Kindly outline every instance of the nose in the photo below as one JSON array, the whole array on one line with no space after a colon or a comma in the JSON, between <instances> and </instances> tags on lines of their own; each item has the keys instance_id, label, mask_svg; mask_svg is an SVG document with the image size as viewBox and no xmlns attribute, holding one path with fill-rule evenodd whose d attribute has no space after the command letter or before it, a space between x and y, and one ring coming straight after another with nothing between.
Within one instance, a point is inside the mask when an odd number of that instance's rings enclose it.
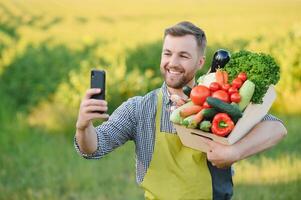
<instances>
[{"instance_id":1,"label":"nose","mask_svg":"<svg viewBox=\"0 0 301 200\"><path fill-rule=\"evenodd\" d=\"M178 66L179 64L179 59L177 55L172 55L170 59L169 64L171 66Z\"/></svg>"}]
</instances>

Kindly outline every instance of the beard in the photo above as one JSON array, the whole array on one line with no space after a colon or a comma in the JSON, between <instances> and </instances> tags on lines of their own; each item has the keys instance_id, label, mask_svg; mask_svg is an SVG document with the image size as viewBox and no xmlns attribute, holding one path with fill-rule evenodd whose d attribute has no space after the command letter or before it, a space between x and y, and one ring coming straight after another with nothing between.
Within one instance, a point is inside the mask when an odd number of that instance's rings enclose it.
<instances>
[{"instance_id":1,"label":"beard","mask_svg":"<svg viewBox=\"0 0 301 200\"><path fill-rule=\"evenodd\" d=\"M175 89L180 89L185 86L188 82L183 78L176 80L171 79L164 77L166 78L164 78L167 85L168 86Z\"/></svg>"},{"instance_id":2,"label":"beard","mask_svg":"<svg viewBox=\"0 0 301 200\"><path fill-rule=\"evenodd\" d=\"M164 80L167 86L176 89L180 89L189 83L193 78L193 76L189 76L184 73L178 74L180 75L176 75L170 74L167 70L163 69L165 70L161 70L161 73L164 78Z\"/></svg>"}]
</instances>

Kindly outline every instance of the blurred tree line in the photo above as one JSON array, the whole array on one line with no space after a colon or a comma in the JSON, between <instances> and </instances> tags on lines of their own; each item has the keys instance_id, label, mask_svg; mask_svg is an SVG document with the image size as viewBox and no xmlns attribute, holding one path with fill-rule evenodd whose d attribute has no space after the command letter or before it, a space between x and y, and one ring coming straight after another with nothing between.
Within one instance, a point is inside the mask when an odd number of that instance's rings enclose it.
<instances>
[{"instance_id":1,"label":"blurred tree line","mask_svg":"<svg viewBox=\"0 0 301 200\"><path fill-rule=\"evenodd\" d=\"M91 68L105 69L107 73L107 97L110 113L125 100L135 95L143 95L149 91L160 86L162 82L159 68L162 44L162 40L142 44L132 47L123 48L122 44L99 40L88 40L78 44L76 48L71 48L63 43L58 44L54 42L52 37L45 37L33 39L28 41L20 36L19 32L20 27L29 26L43 31L63 22L63 18L57 17L51 20L45 20L40 16L34 16L21 18L13 15L4 6L0 5L1 16L0 25L0 103L10 107L16 112L23 113L28 116L28 120L31 125L45 127L49 130L57 131L74 125L80 101L89 85ZM197 76L207 71L211 61L213 53L220 48L228 49L232 52L243 49L271 54L277 61L281 68L281 80L277 86L278 98L272 109L276 112L287 114L301 114L301 103L297 101L301 96L301 26L295 26L284 35L272 38L261 36L251 39L240 39L230 40L223 43L209 43L206 55L207 62L204 68L199 72Z\"/></svg>"}]
</instances>

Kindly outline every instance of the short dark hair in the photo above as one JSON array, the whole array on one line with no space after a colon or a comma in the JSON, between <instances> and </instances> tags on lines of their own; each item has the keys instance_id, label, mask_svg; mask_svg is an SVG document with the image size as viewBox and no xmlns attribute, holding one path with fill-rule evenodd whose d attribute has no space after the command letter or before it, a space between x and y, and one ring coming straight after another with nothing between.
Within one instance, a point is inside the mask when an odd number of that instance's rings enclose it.
<instances>
[{"instance_id":1,"label":"short dark hair","mask_svg":"<svg viewBox=\"0 0 301 200\"><path fill-rule=\"evenodd\" d=\"M171 27L165 29L164 35L164 39L167 35L178 36L193 35L195 38L198 46L202 55L205 55L206 44L207 42L205 33L203 30L196 26L192 23L187 21L183 21Z\"/></svg>"}]
</instances>

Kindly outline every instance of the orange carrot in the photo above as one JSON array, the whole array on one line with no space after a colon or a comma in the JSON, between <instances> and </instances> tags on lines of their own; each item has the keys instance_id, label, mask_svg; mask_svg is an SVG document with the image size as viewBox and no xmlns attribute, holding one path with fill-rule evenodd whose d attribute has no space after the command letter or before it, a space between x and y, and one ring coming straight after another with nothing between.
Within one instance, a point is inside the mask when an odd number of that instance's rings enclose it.
<instances>
[{"instance_id":1,"label":"orange carrot","mask_svg":"<svg viewBox=\"0 0 301 200\"><path fill-rule=\"evenodd\" d=\"M224 78L223 71L221 70L217 70L215 73L216 82L217 82L221 85L225 84L224 83Z\"/></svg>"},{"instance_id":2,"label":"orange carrot","mask_svg":"<svg viewBox=\"0 0 301 200\"><path fill-rule=\"evenodd\" d=\"M223 73L223 80L224 84L228 83L228 73L226 71L222 71Z\"/></svg>"},{"instance_id":3,"label":"orange carrot","mask_svg":"<svg viewBox=\"0 0 301 200\"><path fill-rule=\"evenodd\" d=\"M191 123L193 126L197 126L197 124L199 124L204 118L203 113L203 109L202 109L196 114L195 114Z\"/></svg>"},{"instance_id":4,"label":"orange carrot","mask_svg":"<svg viewBox=\"0 0 301 200\"><path fill-rule=\"evenodd\" d=\"M189 116L197 113L201 110L202 110L202 106L196 105L191 105L191 106L183 108L180 112L180 116L183 118L185 118Z\"/></svg>"},{"instance_id":5,"label":"orange carrot","mask_svg":"<svg viewBox=\"0 0 301 200\"><path fill-rule=\"evenodd\" d=\"M195 116L194 118L197 123L200 123L203 119L204 118L202 110L200 110Z\"/></svg>"}]
</instances>

